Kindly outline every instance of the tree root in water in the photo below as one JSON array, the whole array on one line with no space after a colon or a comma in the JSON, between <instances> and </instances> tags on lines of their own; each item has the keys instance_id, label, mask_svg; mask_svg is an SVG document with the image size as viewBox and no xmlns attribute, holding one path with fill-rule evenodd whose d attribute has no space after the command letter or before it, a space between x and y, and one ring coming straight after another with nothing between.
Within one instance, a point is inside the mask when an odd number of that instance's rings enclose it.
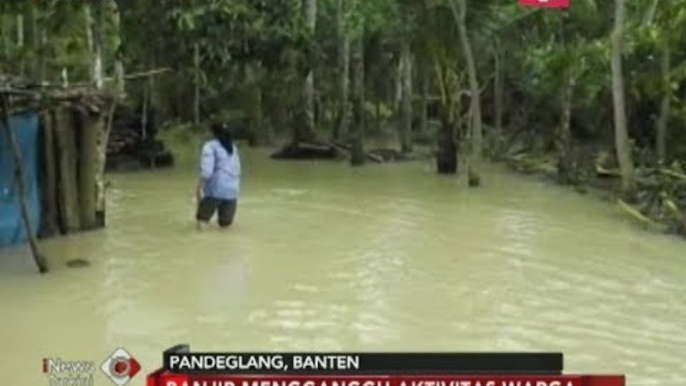
<instances>
[{"instance_id":1,"label":"tree root in water","mask_svg":"<svg viewBox=\"0 0 686 386\"><path fill-rule=\"evenodd\" d=\"M91 266L90 262L86 260L82 259L73 259L68 261L67 261L66 265L70 268L86 268Z\"/></svg>"}]
</instances>

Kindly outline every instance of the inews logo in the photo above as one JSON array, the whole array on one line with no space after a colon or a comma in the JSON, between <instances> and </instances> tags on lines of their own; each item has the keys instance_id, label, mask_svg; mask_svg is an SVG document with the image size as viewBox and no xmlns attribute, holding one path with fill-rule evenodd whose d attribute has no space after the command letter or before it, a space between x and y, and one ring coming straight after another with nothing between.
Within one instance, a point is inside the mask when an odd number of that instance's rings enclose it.
<instances>
[{"instance_id":1,"label":"inews logo","mask_svg":"<svg viewBox=\"0 0 686 386\"><path fill-rule=\"evenodd\" d=\"M50 386L94 386L94 373L98 366L92 361L80 361L64 360L60 358L44 358L42 365L43 373L47 374ZM102 364L100 368L104 375L113 382L116 386L125 386L140 370L140 365L124 348L119 348L112 353Z\"/></svg>"}]
</instances>

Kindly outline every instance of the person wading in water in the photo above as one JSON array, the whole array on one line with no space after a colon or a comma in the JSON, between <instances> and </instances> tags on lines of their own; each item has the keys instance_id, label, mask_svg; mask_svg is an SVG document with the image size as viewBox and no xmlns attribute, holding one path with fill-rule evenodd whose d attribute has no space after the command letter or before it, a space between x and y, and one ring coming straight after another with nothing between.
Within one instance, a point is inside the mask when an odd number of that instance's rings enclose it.
<instances>
[{"instance_id":1,"label":"person wading in water","mask_svg":"<svg viewBox=\"0 0 686 386\"><path fill-rule=\"evenodd\" d=\"M198 229L201 230L208 225L216 211L218 215L218 223L221 228L228 228L233 222L237 206L237 201L240 187L241 165L237 148L234 144L228 125L221 123L214 123L211 128L215 138L205 143L202 150L199 184L197 190L197 199L198 205L196 217Z\"/></svg>"}]
</instances>

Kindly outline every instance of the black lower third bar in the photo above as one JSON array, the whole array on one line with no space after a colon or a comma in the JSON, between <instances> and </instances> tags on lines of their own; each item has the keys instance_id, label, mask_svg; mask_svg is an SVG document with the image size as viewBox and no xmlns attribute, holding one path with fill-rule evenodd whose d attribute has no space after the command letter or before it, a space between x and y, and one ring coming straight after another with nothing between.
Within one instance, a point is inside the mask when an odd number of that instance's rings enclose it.
<instances>
[{"instance_id":1,"label":"black lower third bar","mask_svg":"<svg viewBox=\"0 0 686 386\"><path fill-rule=\"evenodd\" d=\"M563 355L559 353L212 353L164 352L164 368L171 373L222 374L354 374L415 374L419 375L436 374L522 374L555 375L563 374Z\"/></svg>"}]
</instances>

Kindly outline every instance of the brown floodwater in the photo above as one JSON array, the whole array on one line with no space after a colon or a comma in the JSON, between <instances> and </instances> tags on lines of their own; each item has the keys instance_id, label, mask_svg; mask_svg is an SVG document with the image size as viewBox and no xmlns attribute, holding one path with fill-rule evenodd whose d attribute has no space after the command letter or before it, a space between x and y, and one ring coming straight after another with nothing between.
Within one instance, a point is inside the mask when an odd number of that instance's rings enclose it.
<instances>
[{"instance_id":1,"label":"brown floodwater","mask_svg":"<svg viewBox=\"0 0 686 386\"><path fill-rule=\"evenodd\" d=\"M8 385L48 385L47 377L41 371L42 357L102 362L116 347L126 347L141 363L145 374L161 365L161 351L180 342L200 351L258 350L447 351L564 351L566 372L627 373L629 385L686 385L686 242L678 238L650 233L637 227L612 205L541 181L510 174L492 165L485 171L483 188L469 191L463 178L436 177L430 162L350 168L346 163L282 163L269 160L265 152L242 150L245 177L236 222L230 231L195 232L192 195L196 175L187 168L110 175L107 230L41 242L54 270L44 277L36 275L25 247L0 251L0 378ZM91 267L68 268L68 260L87 259ZM95 374L96 386L108 383L100 372ZM144 376L138 375L132 385L144 385Z\"/></svg>"}]
</instances>

